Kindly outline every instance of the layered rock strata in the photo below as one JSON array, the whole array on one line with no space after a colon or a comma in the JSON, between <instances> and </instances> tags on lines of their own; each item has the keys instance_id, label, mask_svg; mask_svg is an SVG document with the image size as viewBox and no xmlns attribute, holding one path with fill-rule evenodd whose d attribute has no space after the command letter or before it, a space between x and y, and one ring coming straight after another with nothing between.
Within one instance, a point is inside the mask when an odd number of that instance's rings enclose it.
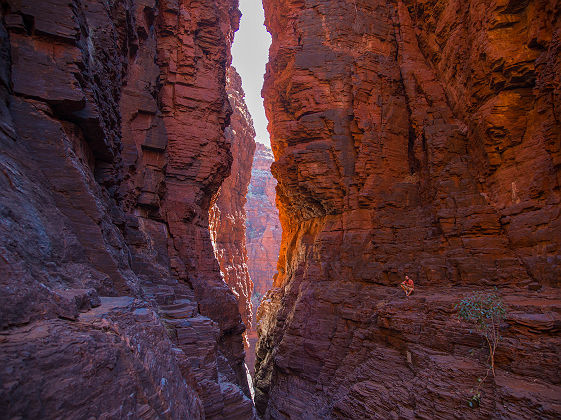
<instances>
[{"instance_id":1,"label":"layered rock strata","mask_svg":"<svg viewBox=\"0 0 561 420\"><path fill-rule=\"evenodd\" d=\"M560 216L561 144L560 86L561 8L560 1L472 1L264 0L266 24L273 37L264 90L265 103L275 161L273 165L283 232L278 275L259 310L259 335L256 368L256 406L265 418L558 418L561 414L561 375L559 358L561 311L561 220ZM480 406L470 410L467 402L486 370L487 353L484 338L456 320L454 306L467 292L497 288L508 309L495 359L497 373L482 384ZM398 286L407 273L415 282L415 293L407 298Z\"/></svg>"},{"instance_id":2,"label":"layered rock strata","mask_svg":"<svg viewBox=\"0 0 561 420\"><path fill-rule=\"evenodd\" d=\"M227 92L233 111L230 125L226 131L226 137L231 143L231 151L233 158L230 176L224 180L210 212L211 235L213 240L213 246L224 280L236 297L240 313L247 330L245 334L246 349L248 349L247 332L251 327L251 323L253 316L251 297L253 293L253 285L248 269L248 253L246 249L246 197L252 172L252 163L256 145L254 140L255 133L251 116L244 101L244 95L241 78L232 65L228 70L227 77Z\"/></svg>"},{"instance_id":3,"label":"layered rock strata","mask_svg":"<svg viewBox=\"0 0 561 420\"><path fill-rule=\"evenodd\" d=\"M282 233L278 213L275 202L276 198L276 180L272 175L270 169L274 159L271 149L258 142L253 163L246 207L247 217L247 246L249 257L249 272L254 284L254 289L258 297L262 296L271 288L276 269Z\"/></svg>"},{"instance_id":4,"label":"layered rock strata","mask_svg":"<svg viewBox=\"0 0 561 420\"><path fill-rule=\"evenodd\" d=\"M246 357L250 371L253 375L255 348L257 337L255 313L261 299L271 287L276 270L282 233L278 213L275 202L276 198L275 188L277 183L270 170L273 159L272 151L266 146L261 143L257 143L255 154L251 171L251 180L247 197L247 202L245 207L247 215L247 251L249 256L248 267L250 275L254 285L252 300L254 311L254 317L248 336L250 347Z\"/></svg>"},{"instance_id":5,"label":"layered rock strata","mask_svg":"<svg viewBox=\"0 0 561 420\"><path fill-rule=\"evenodd\" d=\"M153 0L100 1L27 0L2 2L0 30L0 295L0 417L4 418L254 418L245 369L241 322L236 299L222 279L211 243L208 221L210 203L231 165L230 142L224 134L231 112L225 87L230 45L239 20L236 0L191 1Z\"/></svg>"}]
</instances>

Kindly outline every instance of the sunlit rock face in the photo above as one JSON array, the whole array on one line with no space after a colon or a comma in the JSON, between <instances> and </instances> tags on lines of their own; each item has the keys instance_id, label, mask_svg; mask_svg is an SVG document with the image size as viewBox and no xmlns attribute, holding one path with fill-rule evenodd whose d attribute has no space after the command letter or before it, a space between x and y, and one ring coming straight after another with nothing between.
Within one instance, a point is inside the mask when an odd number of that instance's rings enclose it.
<instances>
[{"instance_id":1,"label":"sunlit rock face","mask_svg":"<svg viewBox=\"0 0 561 420\"><path fill-rule=\"evenodd\" d=\"M561 416L559 345L561 255L560 180L561 176L560 55L561 2L458 1L264 0L266 23L273 40L263 93L274 155L273 174L278 179L277 194L283 233L277 278L258 311L258 342L256 369L256 406L265 418L552 418ZM457 321L453 306L469 291L496 288L509 309L496 355L496 377L487 378L481 388L481 407L471 410L466 403L486 370L487 349L483 337ZM407 298L398 286L406 274L415 281L415 292Z\"/></svg>"},{"instance_id":2,"label":"sunlit rock face","mask_svg":"<svg viewBox=\"0 0 561 420\"><path fill-rule=\"evenodd\" d=\"M244 364L243 327L236 298L224 282L212 247L208 222L211 200L229 173L232 157L226 131L232 113L226 90L226 73L230 60L230 47L240 16L236 0L194 1L145 0L103 1L22 0L3 3L0 30L0 224L0 405L3 418L254 418Z\"/></svg>"},{"instance_id":3,"label":"sunlit rock face","mask_svg":"<svg viewBox=\"0 0 561 420\"><path fill-rule=\"evenodd\" d=\"M282 233L277 209L275 203L276 193L275 188L277 183L270 170L271 165L274 159L272 151L266 146L258 142L252 168L251 181L247 198L246 211L248 216L247 225L247 244L249 256L249 271L254 284L254 289L259 297L263 295L271 288L276 268Z\"/></svg>"},{"instance_id":4,"label":"sunlit rock face","mask_svg":"<svg viewBox=\"0 0 561 420\"><path fill-rule=\"evenodd\" d=\"M250 348L246 337L251 327L253 315L251 298L253 291L253 286L248 269L248 254L246 248L246 212L244 208L252 171L252 163L256 145L254 140L255 134L252 120L244 100L244 93L241 79L234 67L230 66L227 73L227 92L233 111L230 125L226 131L226 137L231 143L231 151L233 158L230 176L224 180L210 212L211 235L213 239L214 250L217 258L225 281L236 297L239 310L246 328L245 338L246 350Z\"/></svg>"},{"instance_id":5,"label":"sunlit rock face","mask_svg":"<svg viewBox=\"0 0 561 420\"><path fill-rule=\"evenodd\" d=\"M277 209L275 203L276 194L275 190L276 180L272 175L270 169L273 159L272 150L258 142L251 171L251 180L247 197L246 209L247 217L247 249L249 257L248 267L250 275L254 285L253 304L254 316L252 328L248 335L250 347L248 354L248 367L253 372L255 346L257 339L255 314L262 296L271 288L276 269L282 233Z\"/></svg>"}]
</instances>

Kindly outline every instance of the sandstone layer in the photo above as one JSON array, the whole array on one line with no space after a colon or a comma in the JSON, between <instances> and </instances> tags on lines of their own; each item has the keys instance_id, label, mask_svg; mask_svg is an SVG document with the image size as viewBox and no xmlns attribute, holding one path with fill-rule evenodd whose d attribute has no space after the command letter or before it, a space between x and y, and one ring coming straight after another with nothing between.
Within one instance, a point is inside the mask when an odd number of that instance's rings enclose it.
<instances>
[{"instance_id":1,"label":"sandstone layer","mask_svg":"<svg viewBox=\"0 0 561 420\"><path fill-rule=\"evenodd\" d=\"M561 99L561 1L409 0L381 1L359 0L264 0L266 23L273 40L263 93L275 159L273 166L283 233L277 278L258 311L259 333L256 368L256 406L264 418L475 418L559 418L561 414L560 328L561 322ZM495 359L497 373L482 384L480 406L472 410L466 403L486 369L487 354L483 337L457 320L454 306L467 292L497 288L508 309ZM415 293L407 298L398 286L407 273L416 283Z\"/></svg>"},{"instance_id":2,"label":"sandstone layer","mask_svg":"<svg viewBox=\"0 0 561 420\"><path fill-rule=\"evenodd\" d=\"M0 30L0 327L0 418L254 418L254 411L244 368L243 327L236 299L222 279L212 246L208 220L211 201L229 171L231 161L230 142L225 134L231 112L225 87L232 39L240 18L236 0L135 0L115 1L22 0L2 2Z\"/></svg>"},{"instance_id":3,"label":"sandstone layer","mask_svg":"<svg viewBox=\"0 0 561 420\"><path fill-rule=\"evenodd\" d=\"M253 293L253 285L248 269L248 253L246 249L246 197L252 172L252 163L256 145L254 140L255 133L251 116L244 101L244 93L241 79L234 67L230 66L227 73L227 92L233 111L230 125L226 130L226 137L231 143L231 151L233 158L230 176L224 180L210 212L211 235L213 240L213 246L224 280L236 297L241 316L246 328L246 335L245 345L248 350L247 333L251 326L253 314L251 297Z\"/></svg>"},{"instance_id":4,"label":"sandstone layer","mask_svg":"<svg viewBox=\"0 0 561 420\"><path fill-rule=\"evenodd\" d=\"M272 176L270 168L273 161L273 155L271 150L261 143L257 143L255 154L251 171L251 180L247 197L246 209L247 217L247 251L249 256L248 267L250 275L254 285L254 292L252 296L252 300L254 311L251 328L248 334L249 344L249 350L246 357L250 371L253 375L257 337L255 313L261 299L271 287L276 270L282 233L278 213L275 202L276 198L276 179Z\"/></svg>"}]
</instances>

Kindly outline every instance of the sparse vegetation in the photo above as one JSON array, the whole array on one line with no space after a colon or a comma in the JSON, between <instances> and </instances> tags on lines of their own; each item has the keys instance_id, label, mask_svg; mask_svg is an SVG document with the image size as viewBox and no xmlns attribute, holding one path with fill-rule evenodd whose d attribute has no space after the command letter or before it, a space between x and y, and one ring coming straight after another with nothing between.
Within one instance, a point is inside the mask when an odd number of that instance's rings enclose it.
<instances>
[{"instance_id":1,"label":"sparse vegetation","mask_svg":"<svg viewBox=\"0 0 561 420\"><path fill-rule=\"evenodd\" d=\"M480 406L481 397L480 388L489 375L490 370L495 377L495 354L497 346L501 338L500 333L500 325L506 314L506 309L501 299L497 293L481 292L474 292L463 299L455 306L458 313L458 318L463 321L471 324L485 337L489 350L489 360L490 364L485 376L482 378L478 378L478 385L472 396L468 401L468 405L473 408Z\"/></svg>"},{"instance_id":2,"label":"sparse vegetation","mask_svg":"<svg viewBox=\"0 0 561 420\"><path fill-rule=\"evenodd\" d=\"M479 407L481 399L481 394L478 390L468 401L468 405L472 408L476 408Z\"/></svg>"},{"instance_id":3,"label":"sparse vegetation","mask_svg":"<svg viewBox=\"0 0 561 420\"><path fill-rule=\"evenodd\" d=\"M254 291L251 299L253 307L256 309L259 306L261 298L264 296L256 291Z\"/></svg>"}]
</instances>

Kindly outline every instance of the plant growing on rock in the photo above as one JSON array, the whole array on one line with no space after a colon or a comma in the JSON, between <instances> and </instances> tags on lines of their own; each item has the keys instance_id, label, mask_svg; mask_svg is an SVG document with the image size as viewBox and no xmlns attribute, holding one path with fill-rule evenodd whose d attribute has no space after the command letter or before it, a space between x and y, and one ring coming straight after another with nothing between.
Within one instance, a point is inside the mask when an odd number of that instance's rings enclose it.
<instances>
[{"instance_id":1,"label":"plant growing on rock","mask_svg":"<svg viewBox=\"0 0 561 420\"><path fill-rule=\"evenodd\" d=\"M256 291L254 291L251 298L252 304L254 308L256 308L258 307L263 296L263 295Z\"/></svg>"},{"instance_id":2,"label":"plant growing on rock","mask_svg":"<svg viewBox=\"0 0 561 420\"><path fill-rule=\"evenodd\" d=\"M501 337L500 334L500 325L506 314L506 310L501 299L496 293L480 292L475 292L460 301L456 306L459 318L464 321L473 324L478 331L483 334L489 347L490 357L490 364L493 375L495 377L494 362L494 358L496 349Z\"/></svg>"},{"instance_id":3,"label":"plant growing on rock","mask_svg":"<svg viewBox=\"0 0 561 420\"><path fill-rule=\"evenodd\" d=\"M473 396L468 402L470 407L479 406L481 395L479 390L485 380L488 376L490 370L495 377L495 369L494 359L497 346L500 339L500 325L506 314L506 309L501 299L496 293L482 292L474 292L463 299L455 306L458 313L458 318L475 326L476 330L480 332L485 338L488 345L490 365L484 378L478 378L479 383Z\"/></svg>"}]
</instances>

